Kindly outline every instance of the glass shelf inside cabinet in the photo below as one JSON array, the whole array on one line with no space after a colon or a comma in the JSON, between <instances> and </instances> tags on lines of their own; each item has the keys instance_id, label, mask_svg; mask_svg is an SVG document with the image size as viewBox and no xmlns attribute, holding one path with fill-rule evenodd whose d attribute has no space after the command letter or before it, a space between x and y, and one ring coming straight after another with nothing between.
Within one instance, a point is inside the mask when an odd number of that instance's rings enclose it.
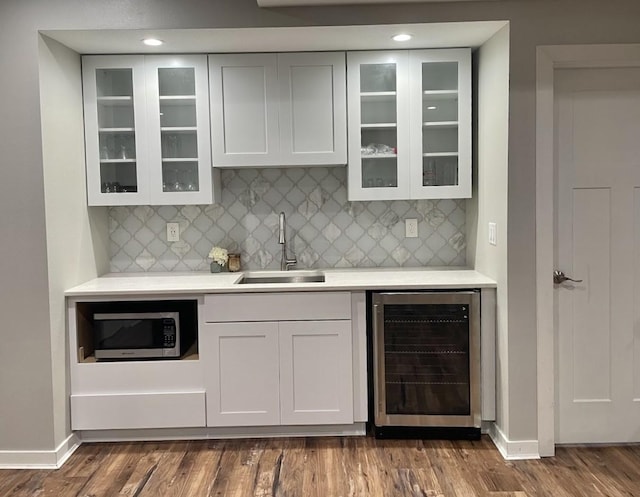
<instances>
[{"instance_id":1,"label":"glass shelf inside cabinet","mask_svg":"<svg viewBox=\"0 0 640 497\"><path fill-rule=\"evenodd\" d=\"M98 68L96 74L98 129L101 193L128 193L137 192L136 153L134 107L132 71L130 68L124 69L106 69Z\"/></svg>"},{"instance_id":2,"label":"glass shelf inside cabinet","mask_svg":"<svg viewBox=\"0 0 640 497\"><path fill-rule=\"evenodd\" d=\"M190 67L178 68L158 68L161 137L162 159L162 183L164 192L187 192L199 190L196 104L195 83L195 69Z\"/></svg>"},{"instance_id":3,"label":"glass shelf inside cabinet","mask_svg":"<svg viewBox=\"0 0 640 497\"><path fill-rule=\"evenodd\" d=\"M364 64L360 66L361 154L362 188L382 188L397 187L398 181L397 152L397 104L396 81L396 63L381 63L379 64Z\"/></svg>"}]
</instances>

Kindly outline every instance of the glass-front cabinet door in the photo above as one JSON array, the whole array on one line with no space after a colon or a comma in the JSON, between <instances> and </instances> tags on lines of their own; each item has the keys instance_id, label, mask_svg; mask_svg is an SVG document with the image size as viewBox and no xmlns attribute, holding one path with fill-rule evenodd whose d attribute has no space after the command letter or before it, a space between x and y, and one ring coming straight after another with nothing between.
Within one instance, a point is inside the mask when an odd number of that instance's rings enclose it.
<instances>
[{"instance_id":1,"label":"glass-front cabinet door","mask_svg":"<svg viewBox=\"0 0 640 497\"><path fill-rule=\"evenodd\" d=\"M143 156L146 149L146 138L144 118L145 96L145 88L142 56L98 56L83 58L83 84L88 205L104 205L141 204L148 196L146 170L139 163L139 157Z\"/></svg>"},{"instance_id":2,"label":"glass-front cabinet door","mask_svg":"<svg viewBox=\"0 0 640 497\"><path fill-rule=\"evenodd\" d=\"M466 198L471 196L471 88L470 49L439 49L380 52L351 52L347 53L348 69L349 182L349 200L379 200L445 198Z\"/></svg>"},{"instance_id":3,"label":"glass-front cabinet door","mask_svg":"<svg viewBox=\"0 0 640 497\"><path fill-rule=\"evenodd\" d=\"M349 200L409 199L409 156L408 59L408 52L350 52L347 56L347 83L349 130Z\"/></svg>"},{"instance_id":4,"label":"glass-front cabinet door","mask_svg":"<svg viewBox=\"0 0 640 497\"><path fill-rule=\"evenodd\" d=\"M411 163L411 198L471 198L471 65L469 49L411 51L409 57L410 102L412 158Z\"/></svg>"},{"instance_id":5,"label":"glass-front cabinet door","mask_svg":"<svg viewBox=\"0 0 640 497\"><path fill-rule=\"evenodd\" d=\"M187 56L148 56L145 60L147 84L147 110L149 135L150 189L151 203L175 205L211 202L211 162L209 122L209 102L207 60L205 55Z\"/></svg>"},{"instance_id":6,"label":"glass-front cabinet door","mask_svg":"<svg viewBox=\"0 0 640 497\"><path fill-rule=\"evenodd\" d=\"M208 103L207 61L205 55L187 56L89 56L83 57L83 77L88 205L162 205L204 204L213 202Z\"/></svg>"}]
</instances>

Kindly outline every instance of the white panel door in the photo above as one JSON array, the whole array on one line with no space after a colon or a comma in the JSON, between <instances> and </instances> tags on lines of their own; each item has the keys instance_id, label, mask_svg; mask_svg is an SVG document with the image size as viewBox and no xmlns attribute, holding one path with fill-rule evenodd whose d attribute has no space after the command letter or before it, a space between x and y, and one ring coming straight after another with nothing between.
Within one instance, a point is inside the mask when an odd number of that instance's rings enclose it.
<instances>
[{"instance_id":1,"label":"white panel door","mask_svg":"<svg viewBox=\"0 0 640 497\"><path fill-rule=\"evenodd\" d=\"M302 165L346 164L347 158L346 135L346 73L344 52L331 52L329 53L288 53L278 54L278 76L280 92L280 110L279 114L281 159L283 164Z\"/></svg>"},{"instance_id":2,"label":"white panel door","mask_svg":"<svg viewBox=\"0 0 640 497\"><path fill-rule=\"evenodd\" d=\"M207 426L259 426L280 424L279 403L278 323L273 322L255 322L253 323L216 323L203 325L204 329L200 336L200 354L205 370Z\"/></svg>"},{"instance_id":3,"label":"white panel door","mask_svg":"<svg viewBox=\"0 0 640 497\"><path fill-rule=\"evenodd\" d=\"M556 285L558 367L556 439L558 443L640 442L640 69L556 70L557 167L556 216L556 269L582 282L567 282Z\"/></svg>"},{"instance_id":4,"label":"white panel door","mask_svg":"<svg viewBox=\"0 0 640 497\"><path fill-rule=\"evenodd\" d=\"M209 55L212 149L213 147L213 163L216 167L235 166L278 165L279 156L277 58L275 54L230 54L230 55Z\"/></svg>"},{"instance_id":5,"label":"white panel door","mask_svg":"<svg viewBox=\"0 0 640 497\"><path fill-rule=\"evenodd\" d=\"M280 368L281 424L286 425L317 424L353 424L353 393L352 368L351 321L341 320L339 321L293 321L280 323Z\"/></svg>"}]
</instances>

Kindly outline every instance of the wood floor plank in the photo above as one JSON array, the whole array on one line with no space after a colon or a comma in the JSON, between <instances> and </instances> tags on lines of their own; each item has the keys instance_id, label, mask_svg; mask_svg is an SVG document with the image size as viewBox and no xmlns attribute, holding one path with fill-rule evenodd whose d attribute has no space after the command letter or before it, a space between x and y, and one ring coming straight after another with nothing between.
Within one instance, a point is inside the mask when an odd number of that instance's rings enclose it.
<instances>
[{"instance_id":1,"label":"wood floor plank","mask_svg":"<svg viewBox=\"0 0 640 497\"><path fill-rule=\"evenodd\" d=\"M263 443L261 455L257 463L257 467L253 484L254 484L253 497L274 497L274 489L279 478L279 474L281 469L281 463L283 451L282 441L275 442L268 440L263 440Z\"/></svg>"},{"instance_id":2,"label":"wood floor plank","mask_svg":"<svg viewBox=\"0 0 640 497\"><path fill-rule=\"evenodd\" d=\"M192 442L190 450L193 461L193 468L189 474L186 482L179 495L181 497L193 497L198 496L207 497L211 495L212 487L220 467L221 458L224 451L225 441L212 440L203 442Z\"/></svg>"},{"instance_id":3,"label":"wood floor plank","mask_svg":"<svg viewBox=\"0 0 640 497\"><path fill-rule=\"evenodd\" d=\"M166 442L153 451L158 457L146 462L142 467L138 469L139 464L135 467L138 471L134 479L132 474L128 481L133 486L128 489L131 493L124 493L118 494L134 497L155 497L161 495L180 495L184 481L180 479L178 473L189 446L189 441L180 441L178 442Z\"/></svg>"},{"instance_id":4,"label":"wood floor plank","mask_svg":"<svg viewBox=\"0 0 640 497\"><path fill-rule=\"evenodd\" d=\"M295 438L127 443L99 443L82 445L60 470L45 471L41 470L0 471L0 497L7 497L357 497L640 497L640 445L601 447L558 447L556 457L527 461L505 461L488 438L476 441L378 440L368 437L320 437L316 438Z\"/></svg>"},{"instance_id":5,"label":"wood floor plank","mask_svg":"<svg viewBox=\"0 0 640 497\"><path fill-rule=\"evenodd\" d=\"M47 473L44 471L31 471L27 470L22 474L18 474L18 477L13 481L11 485L6 487L0 495L3 497L26 497L36 495L41 495L44 491L44 483Z\"/></svg>"},{"instance_id":6,"label":"wood floor plank","mask_svg":"<svg viewBox=\"0 0 640 497\"><path fill-rule=\"evenodd\" d=\"M77 494L77 497L85 497L110 496L117 495L126 483L134 469L138 459L138 451L142 449L139 444L133 443L123 443L121 444L111 444L111 454L104 459L104 464L87 479L86 483Z\"/></svg>"},{"instance_id":7,"label":"wood floor plank","mask_svg":"<svg viewBox=\"0 0 640 497\"><path fill-rule=\"evenodd\" d=\"M280 442L282 445L282 455L277 462L278 467L274 479L273 493L274 497L297 497L302 495L302 488L304 480L304 474L306 458L306 441L303 437L293 439L284 439Z\"/></svg>"}]
</instances>

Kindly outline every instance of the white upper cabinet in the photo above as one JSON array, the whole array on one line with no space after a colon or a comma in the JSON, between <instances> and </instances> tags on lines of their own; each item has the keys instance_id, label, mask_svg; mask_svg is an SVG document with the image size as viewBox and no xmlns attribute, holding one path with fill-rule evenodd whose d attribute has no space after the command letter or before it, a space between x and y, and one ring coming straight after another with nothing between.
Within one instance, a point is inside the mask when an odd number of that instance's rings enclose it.
<instances>
[{"instance_id":1,"label":"white upper cabinet","mask_svg":"<svg viewBox=\"0 0 640 497\"><path fill-rule=\"evenodd\" d=\"M348 182L349 200L406 199L410 197L409 170L409 116L408 51L397 52L351 52L347 55L348 69L349 161Z\"/></svg>"},{"instance_id":2,"label":"white upper cabinet","mask_svg":"<svg viewBox=\"0 0 640 497\"><path fill-rule=\"evenodd\" d=\"M346 163L346 110L345 61L343 52L329 53L237 54L209 56L213 161L215 167L320 165Z\"/></svg>"},{"instance_id":3,"label":"white upper cabinet","mask_svg":"<svg viewBox=\"0 0 640 497\"><path fill-rule=\"evenodd\" d=\"M279 158L277 60L276 54L230 54L230 55L209 55L211 116L213 159L214 166L241 166L248 165L256 166L276 164Z\"/></svg>"},{"instance_id":4,"label":"white upper cabinet","mask_svg":"<svg viewBox=\"0 0 640 497\"><path fill-rule=\"evenodd\" d=\"M470 198L471 192L471 54L469 49L413 51L409 52L410 119L411 159L411 198Z\"/></svg>"},{"instance_id":5,"label":"white upper cabinet","mask_svg":"<svg viewBox=\"0 0 640 497\"><path fill-rule=\"evenodd\" d=\"M149 198L149 187L143 158L147 148L147 132L145 120L145 101L144 60L141 56L92 56L82 58L87 185L88 205L102 205L143 204Z\"/></svg>"},{"instance_id":6,"label":"white upper cabinet","mask_svg":"<svg viewBox=\"0 0 640 497\"><path fill-rule=\"evenodd\" d=\"M172 205L213 203L213 196L208 109L207 66L206 56L125 56L83 56L83 77L88 205Z\"/></svg>"},{"instance_id":7,"label":"white upper cabinet","mask_svg":"<svg viewBox=\"0 0 640 497\"><path fill-rule=\"evenodd\" d=\"M198 55L186 56L170 56L145 57L145 64L147 87L147 120L149 132L150 189L151 203L176 205L212 203L211 158L208 93L207 57Z\"/></svg>"},{"instance_id":8,"label":"white upper cabinet","mask_svg":"<svg viewBox=\"0 0 640 497\"><path fill-rule=\"evenodd\" d=\"M280 151L282 164L299 165L347 164L346 100L346 80L345 53L330 53L290 53L278 54Z\"/></svg>"},{"instance_id":9,"label":"white upper cabinet","mask_svg":"<svg viewBox=\"0 0 640 497\"><path fill-rule=\"evenodd\" d=\"M347 54L348 68L349 131L349 200L379 200L435 198L467 198L471 196L471 62L469 49L448 49L389 52L351 52Z\"/></svg>"}]
</instances>

